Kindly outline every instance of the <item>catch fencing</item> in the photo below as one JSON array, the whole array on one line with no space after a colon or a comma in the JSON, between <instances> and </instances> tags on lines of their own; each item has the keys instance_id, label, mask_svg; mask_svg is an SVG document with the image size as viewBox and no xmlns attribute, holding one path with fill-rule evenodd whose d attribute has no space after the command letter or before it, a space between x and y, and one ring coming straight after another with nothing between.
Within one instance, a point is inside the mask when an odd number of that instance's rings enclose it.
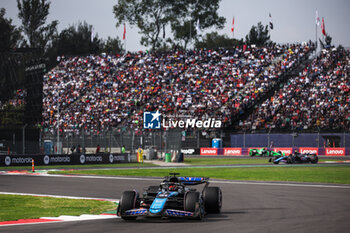
<instances>
[{"instance_id":1,"label":"catch fencing","mask_svg":"<svg viewBox=\"0 0 350 233\"><path fill-rule=\"evenodd\" d=\"M121 153L124 147L125 152L136 153L138 148L143 148L146 157L151 159L159 157L163 158L166 153L176 154L176 155L180 153L182 140L181 131L174 130L166 131L139 131L115 129L104 132L94 133L84 130L62 134L53 134L44 136L43 142L44 154L56 154L87 153L87 154L96 153L99 146L99 152L112 153Z\"/></svg>"}]
</instances>

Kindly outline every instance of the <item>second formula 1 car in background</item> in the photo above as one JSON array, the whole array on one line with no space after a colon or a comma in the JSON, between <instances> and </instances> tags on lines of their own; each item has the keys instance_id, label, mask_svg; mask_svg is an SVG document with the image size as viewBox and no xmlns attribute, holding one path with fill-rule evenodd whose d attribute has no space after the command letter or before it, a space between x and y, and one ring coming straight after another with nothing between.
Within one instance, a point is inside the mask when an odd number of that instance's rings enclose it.
<instances>
[{"instance_id":1,"label":"second formula 1 car in background","mask_svg":"<svg viewBox=\"0 0 350 233\"><path fill-rule=\"evenodd\" d=\"M269 159L269 162L273 162L275 164L279 164L280 162L290 164L310 163L314 164L318 163L318 156L315 154L308 154L310 153L301 154L298 152L294 152L296 153L286 156L281 156Z\"/></svg>"},{"instance_id":2,"label":"second formula 1 car in background","mask_svg":"<svg viewBox=\"0 0 350 233\"><path fill-rule=\"evenodd\" d=\"M280 151L276 152L272 150L266 148L262 148L258 149L259 148L253 148L255 149L250 149L249 151L249 155L252 156L267 156L271 157L272 156L274 157L278 156L282 156L286 155L284 153Z\"/></svg>"}]
</instances>

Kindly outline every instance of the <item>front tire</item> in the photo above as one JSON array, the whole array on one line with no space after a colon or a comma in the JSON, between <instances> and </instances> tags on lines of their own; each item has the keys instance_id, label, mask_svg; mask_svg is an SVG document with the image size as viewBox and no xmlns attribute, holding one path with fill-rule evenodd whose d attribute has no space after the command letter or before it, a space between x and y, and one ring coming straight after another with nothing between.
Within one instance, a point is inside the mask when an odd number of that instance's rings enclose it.
<instances>
[{"instance_id":1,"label":"front tire","mask_svg":"<svg viewBox=\"0 0 350 233\"><path fill-rule=\"evenodd\" d=\"M125 212L125 211L129 210L134 209L136 208L137 196L137 192L135 191L124 191L122 195L121 200L118 207L120 212L121 218L125 220L135 220L136 218L137 217L123 216Z\"/></svg>"},{"instance_id":2,"label":"front tire","mask_svg":"<svg viewBox=\"0 0 350 233\"><path fill-rule=\"evenodd\" d=\"M222 202L222 192L220 188L218 187L207 187L204 191L203 195L205 210L208 213L219 213L221 212Z\"/></svg>"},{"instance_id":3,"label":"front tire","mask_svg":"<svg viewBox=\"0 0 350 233\"><path fill-rule=\"evenodd\" d=\"M196 218L194 219L201 220L202 218L202 213L200 197L200 193L198 192L197 192L190 191L185 194L184 210L187 211L197 214Z\"/></svg>"},{"instance_id":4,"label":"front tire","mask_svg":"<svg viewBox=\"0 0 350 233\"><path fill-rule=\"evenodd\" d=\"M196 208L196 203L199 202L199 196L200 196L199 192L193 192L189 191L191 192L187 192L185 196L185 200L184 207L185 211L194 212L195 212Z\"/></svg>"}]
</instances>

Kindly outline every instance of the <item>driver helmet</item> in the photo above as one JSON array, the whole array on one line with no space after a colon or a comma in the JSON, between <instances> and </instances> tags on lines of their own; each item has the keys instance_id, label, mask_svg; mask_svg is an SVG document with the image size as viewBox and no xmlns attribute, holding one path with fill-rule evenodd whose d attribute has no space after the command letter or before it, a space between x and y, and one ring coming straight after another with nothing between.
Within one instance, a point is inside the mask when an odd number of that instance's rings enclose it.
<instances>
[{"instance_id":1,"label":"driver helmet","mask_svg":"<svg viewBox=\"0 0 350 233\"><path fill-rule=\"evenodd\" d=\"M175 184L173 184L169 186L169 191L176 191L178 188L179 187Z\"/></svg>"}]
</instances>

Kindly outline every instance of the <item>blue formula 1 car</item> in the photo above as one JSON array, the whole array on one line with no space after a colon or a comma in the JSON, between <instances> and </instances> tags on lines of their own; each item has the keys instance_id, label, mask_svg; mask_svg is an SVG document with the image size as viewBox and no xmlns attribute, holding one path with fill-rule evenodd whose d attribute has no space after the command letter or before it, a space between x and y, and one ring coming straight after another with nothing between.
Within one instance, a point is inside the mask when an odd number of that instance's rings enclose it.
<instances>
[{"instance_id":1,"label":"blue formula 1 car","mask_svg":"<svg viewBox=\"0 0 350 233\"><path fill-rule=\"evenodd\" d=\"M117 216L119 216L125 220L134 220L139 216L168 218L169 217L176 217L181 218L196 219L200 220L205 214L212 213L220 213L222 204L222 190L218 187L208 187L209 183L209 178L205 177L177 177L178 173L170 173L171 176L167 176L159 186L151 186L144 188L142 198L136 190L123 192L121 199L117 208ZM198 185L205 184L203 189L200 193L195 189L189 187L191 186Z\"/></svg>"},{"instance_id":2,"label":"blue formula 1 car","mask_svg":"<svg viewBox=\"0 0 350 233\"><path fill-rule=\"evenodd\" d=\"M270 157L269 162L273 162L275 164L279 164L280 162L290 164L310 163L316 164L317 162L318 164L318 156L315 154L301 154L297 152L296 153L286 156L279 156L273 159L271 158Z\"/></svg>"}]
</instances>

